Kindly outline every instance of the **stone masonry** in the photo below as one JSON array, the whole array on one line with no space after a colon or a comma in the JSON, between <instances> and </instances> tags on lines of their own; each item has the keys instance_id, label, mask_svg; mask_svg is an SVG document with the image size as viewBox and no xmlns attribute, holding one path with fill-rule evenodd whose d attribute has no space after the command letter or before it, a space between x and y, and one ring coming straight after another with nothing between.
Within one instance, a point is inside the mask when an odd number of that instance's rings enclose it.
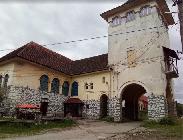
<instances>
[{"instance_id":1,"label":"stone masonry","mask_svg":"<svg viewBox=\"0 0 183 140\"><path fill-rule=\"evenodd\" d=\"M9 86L8 90L7 91L7 98L5 99L4 106L10 111L8 111L10 115L13 114L14 114L16 106L22 104L29 104L40 105L42 98L46 96L48 99L48 113L56 113L54 112L60 113L58 112L63 113L64 109L64 101L69 97L65 97L64 95L52 93L48 93L37 90L31 89L28 87L19 87Z\"/></svg>"},{"instance_id":2,"label":"stone masonry","mask_svg":"<svg viewBox=\"0 0 183 140\"><path fill-rule=\"evenodd\" d=\"M167 107L166 98L162 95L158 96L152 95L148 97L148 118L152 120L157 120L167 116Z\"/></svg>"}]
</instances>

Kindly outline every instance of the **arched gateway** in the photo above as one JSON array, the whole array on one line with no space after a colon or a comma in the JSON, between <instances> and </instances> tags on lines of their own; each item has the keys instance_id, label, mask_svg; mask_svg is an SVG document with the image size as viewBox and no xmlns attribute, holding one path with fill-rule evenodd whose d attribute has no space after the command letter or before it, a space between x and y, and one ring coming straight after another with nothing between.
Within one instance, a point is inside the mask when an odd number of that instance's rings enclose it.
<instances>
[{"instance_id":1,"label":"arched gateway","mask_svg":"<svg viewBox=\"0 0 183 140\"><path fill-rule=\"evenodd\" d=\"M123 119L134 120L138 120L138 115L139 111L138 106L138 101L141 96L146 93L147 93L146 89L142 86L138 84L134 83L133 83L131 84L130 84L124 87L121 94L121 104L122 110L121 108L122 113L121 111L121 117L123 121Z\"/></svg>"}]
</instances>

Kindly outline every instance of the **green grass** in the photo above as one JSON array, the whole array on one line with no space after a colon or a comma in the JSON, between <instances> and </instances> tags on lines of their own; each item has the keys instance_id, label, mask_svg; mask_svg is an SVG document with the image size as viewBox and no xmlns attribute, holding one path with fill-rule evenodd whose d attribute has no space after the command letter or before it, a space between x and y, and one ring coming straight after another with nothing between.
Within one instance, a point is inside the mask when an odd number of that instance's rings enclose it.
<instances>
[{"instance_id":1,"label":"green grass","mask_svg":"<svg viewBox=\"0 0 183 140\"><path fill-rule=\"evenodd\" d=\"M171 137L176 137L183 138L183 120L181 119L179 120L178 120L173 124L161 124L160 122L152 121L144 121L143 126L144 127L151 129L154 129L158 131L162 136Z\"/></svg>"},{"instance_id":2,"label":"green grass","mask_svg":"<svg viewBox=\"0 0 183 140\"><path fill-rule=\"evenodd\" d=\"M62 120L64 121L49 122L46 124L37 124L37 125L33 123L17 122L3 122L1 123L0 121L0 138L10 137L12 136L29 135L37 134L38 133L43 132L43 130L47 130L55 128L61 128L70 127L75 125L75 122L71 120Z\"/></svg>"}]
</instances>

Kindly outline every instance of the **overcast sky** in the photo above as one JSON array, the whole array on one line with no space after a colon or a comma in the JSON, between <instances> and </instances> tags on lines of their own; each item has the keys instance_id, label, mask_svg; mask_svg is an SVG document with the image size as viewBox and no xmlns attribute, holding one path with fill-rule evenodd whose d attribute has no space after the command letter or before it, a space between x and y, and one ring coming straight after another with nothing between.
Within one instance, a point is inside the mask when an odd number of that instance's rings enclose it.
<instances>
[{"instance_id":1,"label":"overcast sky","mask_svg":"<svg viewBox=\"0 0 183 140\"><path fill-rule=\"evenodd\" d=\"M40 0L37 2L33 2L26 0L27 2L8 0L7 2L0 1L0 50L17 48L31 41L36 42L40 44L47 44L75 40L96 36L100 36L107 35L107 24L100 16L101 13L122 4L125 0L120 0L113 2L108 1L106 2L102 1L98 2L97 1L91 2L87 1L67 2L66 1L58 2L58 0L52 1L41 2ZM61 54L74 60L88 57L105 53L107 53L107 38L87 41L80 43L74 43L59 45L51 46L47 47ZM183 97L181 94L183 94L183 61L180 61L179 64L180 78L175 80L175 86L176 98L180 102ZM179 30L179 25L175 26L170 29L171 48L175 50L181 50ZM0 51L0 57L11 51ZM171 11L177 11L176 7L172 8L170 1L169 2L169 6L171 9ZM174 14L175 21L178 22L177 14Z\"/></svg>"}]
</instances>

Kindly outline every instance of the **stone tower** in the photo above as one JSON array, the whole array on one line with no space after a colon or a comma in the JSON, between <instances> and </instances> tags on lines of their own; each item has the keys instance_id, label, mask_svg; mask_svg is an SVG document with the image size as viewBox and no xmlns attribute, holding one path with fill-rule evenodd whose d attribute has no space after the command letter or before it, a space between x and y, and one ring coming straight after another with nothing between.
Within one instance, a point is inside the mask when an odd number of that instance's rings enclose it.
<instances>
[{"instance_id":1,"label":"stone tower","mask_svg":"<svg viewBox=\"0 0 183 140\"><path fill-rule=\"evenodd\" d=\"M138 119L138 101L139 97L145 94L149 95L148 102L148 115L150 119L158 119L167 115L168 109L167 110L168 97L170 97L170 102L173 102L172 78L178 77L178 72L176 68L173 64L169 62L170 57L172 61L179 59L174 51L170 49L168 30L168 26L175 24L171 14L166 14L169 10L165 0L128 0L127 2L120 6L103 13L100 15L109 23L108 30L108 64L112 73L111 79L111 98L117 98L118 106L112 109L117 113L112 114L116 121L126 118L134 120ZM109 114L111 109L109 106Z\"/></svg>"}]
</instances>

